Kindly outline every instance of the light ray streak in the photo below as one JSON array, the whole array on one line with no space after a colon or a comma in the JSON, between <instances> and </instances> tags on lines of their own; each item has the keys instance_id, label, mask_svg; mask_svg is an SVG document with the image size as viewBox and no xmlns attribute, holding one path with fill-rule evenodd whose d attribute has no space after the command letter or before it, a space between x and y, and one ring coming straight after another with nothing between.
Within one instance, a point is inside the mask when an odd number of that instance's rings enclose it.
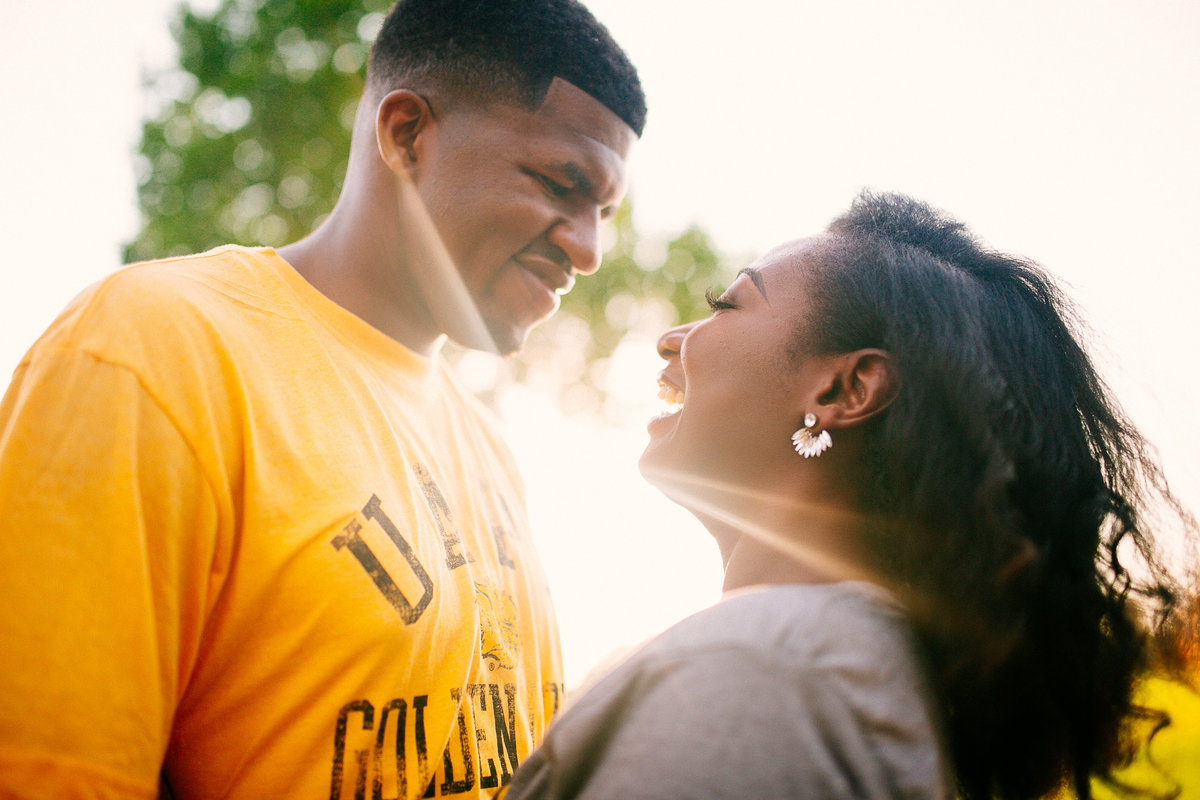
<instances>
[{"instance_id":1,"label":"light ray streak","mask_svg":"<svg viewBox=\"0 0 1200 800\"><path fill-rule=\"evenodd\" d=\"M410 272L419 287L435 323L440 331L462 346L497 354L498 348L475 304L426 207L407 172L399 169L396 183L402 241L407 250L406 256L412 267Z\"/></svg>"},{"instance_id":2,"label":"light ray streak","mask_svg":"<svg viewBox=\"0 0 1200 800\"><path fill-rule=\"evenodd\" d=\"M863 524L863 516L829 506L802 502L792 497L769 492L743 485L731 484L680 471L647 468L646 477L654 485L662 487L669 498L698 516L710 518L742 534L754 537L791 558L837 580L860 580L880 584L878 575L859 562L832 552L829 546L804 541L804 532L799 527L804 519L822 517L827 521L832 521L834 529L849 531ZM760 521L763 517L798 521L797 529L783 532ZM762 510L752 518L735 510L750 503Z\"/></svg>"}]
</instances>

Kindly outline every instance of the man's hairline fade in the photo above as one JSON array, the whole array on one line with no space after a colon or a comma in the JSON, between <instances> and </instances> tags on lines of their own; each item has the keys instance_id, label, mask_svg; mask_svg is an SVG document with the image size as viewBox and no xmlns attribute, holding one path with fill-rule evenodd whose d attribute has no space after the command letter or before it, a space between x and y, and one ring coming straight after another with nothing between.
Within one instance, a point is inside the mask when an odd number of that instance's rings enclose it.
<instances>
[{"instance_id":1,"label":"man's hairline fade","mask_svg":"<svg viewBox=\"0 0 1200 800\"><path fill-rule=\"evenodd\" d=\"M442 99L469 106L485 107L491 104L503 104L534 112L541 105L549 91L553 78L543 87L530 88L521 78L518 71L506 64L490 62L476 56L466 55L457 64L423 65L407 70L392 70L386 73L369 68L366 83L367 92L377 101L395 90L408 89L431 100ZM464 62L474 62L470 68L464 68Z\"/></svg>"}]
</instances>

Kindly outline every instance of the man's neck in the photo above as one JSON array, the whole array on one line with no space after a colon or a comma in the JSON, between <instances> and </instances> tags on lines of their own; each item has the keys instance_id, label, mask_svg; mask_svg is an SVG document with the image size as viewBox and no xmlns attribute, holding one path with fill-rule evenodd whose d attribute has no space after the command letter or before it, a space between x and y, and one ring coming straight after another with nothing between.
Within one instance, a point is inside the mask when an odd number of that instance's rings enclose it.
<instances>
[{"instance_id":1,"label":"man's neck","mask_svg":"<svg viewBox=\"0 0 1200 800\"><path fill-rule=\"evenodd\" d=\"M420 304L398 241L379 234L387 220L378 220L378 224L355 224L355 220L371 220L375 214L365 216L338 206L327 221L306 238L280 248L278 252L307 282L332 301L419 355L429 358L439 349L445 338L436 331L427 310Z\"/></svg>"}]
</instances>

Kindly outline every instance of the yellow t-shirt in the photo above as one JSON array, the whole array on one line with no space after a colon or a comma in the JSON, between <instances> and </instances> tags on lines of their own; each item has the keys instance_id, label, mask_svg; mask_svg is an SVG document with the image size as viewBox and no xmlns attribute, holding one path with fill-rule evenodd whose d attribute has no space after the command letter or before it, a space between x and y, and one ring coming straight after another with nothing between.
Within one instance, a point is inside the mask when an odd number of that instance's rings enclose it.
<instances>
[{"instance_id":1,"label":"yellow t-shirt","mask_svg":"<svg viewBox=\"0 0 1200 800\"><path fill-rule=\"evenodd\" d=\"M0 410L0 797L155 798L161 769L175 798L482 797L504 784L538 739L559 701L562 683L559 645L547 588L530 543L519 476L485 411L457 385L437 358L424 360L320 295L271 250L224 247L210 253L128 267L77 297L19 366Z\"/></svg>"}]
</instances>

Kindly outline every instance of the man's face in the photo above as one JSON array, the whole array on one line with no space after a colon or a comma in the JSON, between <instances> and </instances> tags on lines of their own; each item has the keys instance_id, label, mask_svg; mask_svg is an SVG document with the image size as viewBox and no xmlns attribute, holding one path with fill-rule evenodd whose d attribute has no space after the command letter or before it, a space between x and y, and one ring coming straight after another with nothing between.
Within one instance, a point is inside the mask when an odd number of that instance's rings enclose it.
<instances>
[{"instance_id":1,"label":"man's face","mask_svg":"<svg viewBox=\"0 0 1200 800\"><path fill-rule=\"evenodd\" d=\"M576 273L591 274L600 266L599 224L613 214L625 191L625 162L636 135L606 106L570 83L555 78L542 104L534 111L501 104L483 108L434 109L435 122L413 176L415 185L498 351L506 355L520 349L531 329L558 309L559 297L571 288Z\"/></svg>"}]
</instances>

